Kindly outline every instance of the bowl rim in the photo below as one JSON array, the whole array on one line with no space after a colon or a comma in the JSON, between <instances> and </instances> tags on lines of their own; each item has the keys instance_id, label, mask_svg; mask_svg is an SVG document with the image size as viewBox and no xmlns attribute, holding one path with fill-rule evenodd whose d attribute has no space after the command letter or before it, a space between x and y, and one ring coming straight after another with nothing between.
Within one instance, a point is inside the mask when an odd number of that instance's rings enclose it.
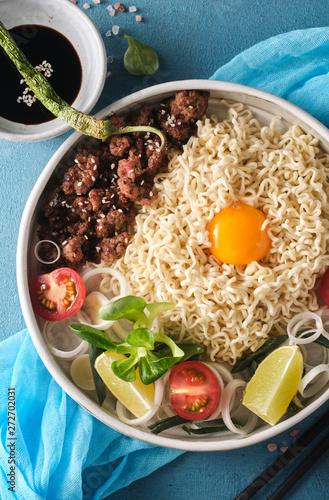
<instances>
[{"instance_id":1,"label":"bowl rim","mask_svg":"<svg viewBox=\"0 0 329 500\"><path fill-rule=\"evenodd\" d=\"M92 42L90 46L94 54L98 54L99 60L99 69L98 73L93 73L93 92L85 96L84 100L79 106L79 110L88 114L98 101L104 87L106 79L107 69L106 48L102 37L96 25L83 9L69 0L57 0L56 5L56 10L61 13L65 8L65 17L71 17L83 24L84 30L84 37L88 36ZM44 124L26 125L17 122L17 127L24 129L26 126L26 133L3 130L0 123L0 139L15 142L32 142L41 141L56 137L70 130L72 128L59 118L56 117L45 124L49 124L46 130L41 129ZM51 0L33 0L36 4L40 3L44 9L46 4L52 5ZM11 124L16 123L1 117L3 121ZM61 24L61 18L59 15L56 19ZM56 30L62 34L61 28L57 27ZM80 94L80 90L73 104L74 105ZM25 24L33 24L33 21L23 23ZM40 23L49 28L46 23ZM65 35L68 39L71 43L70 37ZM0 1L0 6L5 4ZM82 70L84 70L82 63Z\"/></svg>"},{"instance_id":2,"label":"bowl rim","mask_svg":"<svg viewBox=\"0 0 329 500\"><path fill-rule=\"evenodd\" d=\"M242 448L267 440L287 430L306 418L329 399L329 388L320 397L296 414L272 427L267 425L259 432L246 436L238 436L226 441L171 438L149 433L121 422L105 412L96 403L92 401L73 384L60 369L47 349L42 337L32 309L28 291L27 271L28 265L27 256L30 223L31 217L42 192L52 172L66 151L76 143L83 135L75 131L60 147L47 164L36 183L28 199L22 216L18 238L16 264L18 289L23 315L32 340L42 360L49 372L66 393L95 417L113 429L127 436L152 444L164 447L186 451L224 451ZM267 92L250 87L238 84L213 80L194 79L163 83L142 90L123 98L108 106L96 115L101 119L111 113L136 104L141 100L165 93L178 91L195 89L200 90L233 91L239 94L258 98L283 107L297 118L308 123L318 136L329 142L329 130L311 115L295 105L281 98Z\"/></svg>"}]
</instances>

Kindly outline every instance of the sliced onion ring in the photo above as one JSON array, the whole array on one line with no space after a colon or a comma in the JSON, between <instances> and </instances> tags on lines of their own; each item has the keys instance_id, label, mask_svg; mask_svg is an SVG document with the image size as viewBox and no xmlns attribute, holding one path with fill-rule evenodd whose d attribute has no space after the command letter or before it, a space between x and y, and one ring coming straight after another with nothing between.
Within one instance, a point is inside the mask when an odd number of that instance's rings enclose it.
<instances>
[{"instance_id":1,"label":"sliced onion ring","mask_svg":"<svg viewBox=\"0 0 329 500\"><path fill-rule=\"evenodd\" d=\"M59 260L60 256L60 248L57 243L51 240L40 240L35 246L34 252L36 257L39 262L47 265L53 264ZM51 260L47 261L41 258L39 254L41 248L45 243L54 247L56 251L56 253L55 257Z\"/></svg>"},{"instance_id":2,"label":"sliced onion ring","mask_svg":"<svg viewBox=\"0 0 329 500\"><path fill-rule=\"evenodd\" d=\"M72 360L76 358L80 354L84 354L88 349L88 342L83 340L82 339L80 343L75 349L68 351L58 349L52 345L50 339L49 335L52 327L54 326L54 322L49 321L44 324L43 333L44 339L45 337L46 344L49 350L54 356L68 360Z\"/></svg>"},{"instance_id":3,"label":"sliced onion ring","mask_svg":"<svg viewBox=\"0 0 329 500\"><path fill-rule=\"evenodd\" d=\"M109 274L111 275L118 280L120 286L120 290L119 294L120 296L124 296L128 295L128 285L127 281L120 271L111 268L103 267L93 267L95 268L90 268L84 271L81 276L85 284L88 279L98 274Z\"/></svg>"},{"instance_id":4,"label":"sliced onion ring","mask_svg":"<svg viewBox=\"0 0 329 500\"><path fill-rule=\"evenodd\" d=\"M322 321L319 315L315 313L309 311L300 313L293 317L289 322L287 326L287 333L289 337L290 342L294 344L307 344L312 342L318 338L324 331ZM310 320L315 321L316 325L316 329L306 326L306 323ZM304 327L308 329L299 336L296 336L299 330ZM313 333L308 338L304 338L305 334Z\"/></svg>"},{"instance_id":5,"label":"sliced onion ring","mask_svg":"<svg viewBox=\"0 0 329 500\"><path fill-rule=\"evenodd\" d=\"M326 364L321 364L311 369L304 377L303 377L299 383L298 387L298 391L302 397L307 398L314 396L318 392L326 385L329 379L329 366ZM315 377L322 373L322 375L317 382L313 383L310 388L305 388L310 384Z\"/></svg>"},{"instance_id":6,"label":"sliced onion ring","mask_svg":"<svg viewBox=\"0 0 329 500\"><path fill-rule=\"evenodd\" d=\"M95 390L95 386L91 368L90 363L89 354L83 354L75 358L71 365L70 370L71 376L75 384L80 388L84 390Z\"/></svg>"},{"instance_id":7,"label":"sliced onion ring","mask_svg":"<svg viewBox=\"0 0 329 500\"><path fill-rule=\"evenodd\" d=\"M119 297L115 297L110 300L104 295L100 292L94 291L88 294L85 299L84 303L79 311L76 313L78 321L92 327L97 329L104 330L111 327L114 322L112 321L103 320L99 317L99 321L91 322L91 318L84 309L84 306L88 305L88 302L94 300L98 302L100 307L107 304L113 300L117 299Z\"/></svg>"},{"instance_id":8,"label":"sliced onion ring","mask_svg":"<svg viewBox=\"0 0 329 500\"><path fill-rule=\"evenodd\" d=\"M228 429L235 433L243 435L248 434L254 429L257 423L258 419L257 415L251 412L248 417L246 424L241 428L236 427L233 423L230 414L232 396L236 396L235 395L236 390L240 387L245 387L246 382L240 379L233 379L228 383L223 392L222 397L222 404L221 402L222 410L222 417L225 424Z\"/></svg>"},{"instance_id":9,"label":"sliced onion ring","mask_svg":"<svg viewBox=\"0 0 329 500\"><path fill-rule=\"evenodd\" d=\"M155 391L154 402L151 409L145 413L146 414L139 418L127 418L125 414L126 414L127 410L125 406L118 400L116 406L117 415L121 421L132 426L136 426L141 425L146 423L155 415L159 408L161 404L163 396L164 388L164 384L162 379L158 379L155 383Z\"/></svg>"}]
</instances>

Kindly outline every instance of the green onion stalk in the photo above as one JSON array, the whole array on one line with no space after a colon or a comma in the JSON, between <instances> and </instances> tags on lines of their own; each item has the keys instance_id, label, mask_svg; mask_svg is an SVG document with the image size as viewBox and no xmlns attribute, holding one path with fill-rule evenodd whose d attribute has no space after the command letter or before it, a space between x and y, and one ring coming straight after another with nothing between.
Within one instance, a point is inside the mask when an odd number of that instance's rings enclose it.
<instances>
[{"instance_id":1,"label":"green onion stalk","mask_svg":"<svg viewBox=\"0 0 329 500\"><path fill-rule=\"evenodd\" d=\"M82 112L72 107L56 93L48 81L41 72L37 71L27 59L23 52L19 48L10 34L0 20L0 45L15 65L17 69L37 98L50 112L76 130L86 135L100 139L104 141L113 135L124 134L135 132L148 132L153 133L159 136L161 140L160 148L162 149L166 143L165 135L159 129L148 126L132 126L117 128L113 126L109 120L102 120L96 117Z\"/></svg>"}]
</instances>

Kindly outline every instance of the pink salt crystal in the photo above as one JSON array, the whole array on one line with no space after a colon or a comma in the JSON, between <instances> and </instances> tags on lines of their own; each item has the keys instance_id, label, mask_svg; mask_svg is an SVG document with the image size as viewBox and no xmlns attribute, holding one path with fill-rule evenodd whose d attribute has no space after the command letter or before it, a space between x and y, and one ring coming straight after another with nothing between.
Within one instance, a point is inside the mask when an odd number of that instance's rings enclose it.
<instances>
[{"instance_id":1,"label":"pink salt crystal","mask_svg":"<svg viewBox=\"0 0 329 500\"><path fill-rule=\"evenodd\" d=\"M72 3L76 4L76 0L71 0Z\"/></svg>"},{"instance_id":2,"label":"pink salt crystal","mask_svg":"<svg viewBox=\"0 0 329 500\"><path fill-rule=\"evenodd\" d=\"M96 4L100 4L100 0L93 0L93 3Z\"/></svg>"},{"instance_id":3,"label":"pink salt crystal","mask_svg":"<svg viewBox=\"0 0 329 500\"><path fill-rule=\"evenodd\" d=\"M111 76L112 73L109 71L106 73L106 77L107 79L110 75Z\"/></svg>"},{"instance_id":4,"label":"pink salt crystal","mask_svg":"<svg viewBox=\"0 0 329 500\"><path fill-rule=\"evenodd\" d=\"M273 452L277 450L277 445L274 443L269 443L267 446L268 451Z\"/></svg>"},{"instance_id":5,"label":"pink salt crystal","mask_svg":"<svg viewBox=\"0 0 329 500\"><path fill-rule=\"evenodd\" d=\"M89 9L90 7L91 6L87 3L86 2L83 6L84 9Z\"/></svg>"},{"instance_id":6,"label":"pink salt crystal","mask_svg":"<svg viewBox=\"0 0 329 500\"><path fill-rule=\"evenodd\" d=\"M120 5L120 4L118 1L114 6L115 9L119 9Z\"/></svg>"},{"instance_id":7,"label":"pink salt crystal","mask_svg":"<svg viewBox=\"0 0 329 500\"><path fill-rule=\"evenodd\" d=\"M286 446L282 446L281 448L280 446L280 450L283 454L284 453L288 450L288 447Z\"/></svg>"},{"instance_id":8,"label":"pink salt crystal","mask_svg":"<svg viewBox=\"0 0 329 500\"><path fill-rule=\"evenodd\" d=\"M293 437L297 435L299 432L299 430L295 429L290 432L290 436L294 436Z\"/></svg>"},{"instance_id":9,"label":"pink salt crystal","mask_svg":"<svg viewBox=\"0 0 329 500\"><path fill-rule=\"evenodd\" d=\"M110 15L113 16L114 16L116 12L115 11L113 8L111 11L110 9Z\"/></svg>"},{"instance_id":10,"label":"pink salt crystal","mask_svg":"<svg viewBox=\"0 0 329 500\"><path fill-rule=\"evenodd\" d=\"M136 19L137 22L141 22L142 21L142 17L140 15L136 15L135 19Z\"/></svg>"}]
</instances>

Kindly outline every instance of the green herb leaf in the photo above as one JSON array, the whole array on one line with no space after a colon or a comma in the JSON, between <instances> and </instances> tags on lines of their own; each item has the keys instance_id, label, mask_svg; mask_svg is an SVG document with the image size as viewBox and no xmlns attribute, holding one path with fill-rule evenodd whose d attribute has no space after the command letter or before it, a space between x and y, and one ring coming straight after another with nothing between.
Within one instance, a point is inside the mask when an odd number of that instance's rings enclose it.
<instances>
[{"instance_id":1,"label":"green herb leaf","mask_svg":"<svg viewBox=\"0 0 329 500\"><path fill-rule=\"evenodd\" d=\"M176 357L180 358L184 356L184 351L179 347L178 347L172 339L166 335L159 333L155 335L155 341L164 343L165 344L171 349L172 353L173 356Z\"/></svg>"},{"instance_id":2,"label":"green herb leaf","mask_svg":"<svg viewBox=\"0 0 329 500\"><path fill-rule=\"evenodd\" d=\"M128 42L128 46L127 50L124 55L124 66L127 71L131 74L137 76L153 75L157 71L159 67L159 62L158 57L155 51L149 46L140 42L134 38L125 34L124 36Z\"/></svg>"},{"instance_id":3,"label":"green herb leaf","mask_svg":"<svg viewBox=\"0 0 329 500\"><path fill-rule=\"evenodd\" d=\"M150 350L154 349L154 335L151 330L150 330L146 328L138 328L130 332L126 338L126 342L132 346L137 347L143 347L146 349Z\"/></svg>"},{"instance_id":4,"label":"green herb leaf","mask_svg":"<svg viewBox=\"0 0 329 500\"><path fill-rule=\"evenodd\" d=\"M102 349L107 350L116 351L118 346L122 343L112 341L108 339L107 334L102 331L81 323L70 323L69 327L76 335L85 340L94 346Z\"/></svg>"},{"instance_id":5,"label":"green herb leaf","mask_svg":"<svg viewBox=\"0 0 329 500\"><path fill-rule=\"evenodd\" d=\"M200 346L193 344L177 344L177 345L184 353L184 357L180 358L179 362L182 362L194 357L198 356L204 352L204 349ZM152 353L158 358L167 357L171 355L171 351L170 347L167 346L163 347L164 346L160 344L158 349Z\"/></svg>"},{"instance_id":6,"label":"green herb leaf","mask_svg":"<svg viewBox=\"0 0 329 500\"><path fill-rule=\"evenodd\" d=\"M157 315L172 309L175 307L175 304L167 302L157 302L159 303L148 304L146 307L150 314L148 320L148 327L151 328L154 320L155 319Z\"/></svg>"},{"instance_id":7,"label":"green herb leaf","mask_svg":"<svg viewBox=\"0 0 329 500\"><path fill-rule=\"evenodd\" d=\"M270 352L282 344L288 337L286 334L281 336L277 336L270 339L263 344L260 348L253 352L240 359L235 365L231 371L231 373L236 373L242 371L249 366L252 360L257 359L261 357Z\"/></svg>"},{"instance_id":8,"label":"green herb leaf","mask_svg":"<svg viewBox=\"0 0 329 500\"><path fill-rule=\"evenodd\" d=\"M189 421L177 415L164 419L156 422L148 426L148 427L151 431L154 434L158 434L163 431L168 429L182 424L187 422Z\"/></svg>"},{"instance_id":9,"label":"green herb leaf","mask_svg":"<svg viewBox=\"0 0 329 500\"><path fill-rule=\"evenodd\" d=\"M105 398L105 385L95 368L95 364L96 358L104 352L106 352L104 350L96 347L90 344L88 350L92 373L99 403L101 406Z\"/></svg>"},{"instance_id":10,"label":"green herb leaf","mask_svg":"<svg viewBox=\"0 0 329 500\"><path fill-rule=\"evenodd\" d=\"M119 360L112 362L111 367L114 374L121 379L127 382L133 382L136 378L136 366L139 360L138 352L136 352L128 358L124 360Z\"/></svg>"},{"instance_id":11,"label":"green herb leaf","mask_svg":"<svg viewBox=\"0 0 329 500\"><path fill-rule=\"evenodd\" d=\"M139 369L140 378L145 385L149 385L149 384L154 382L167 372L167 370L179 361L181 359L178 357L168 357L155 360L149 356L144 357L140 358Z\"/></svg>"},{"instance_id":12,"label":"green herb leaf","mask_svg":"<svg viewBox=\"0 0 329 500\"><path fill-rule=\"evenodd\" d=\"M146 303L144 299L134 296L127 296L118 299L105 305L101 307L98 313L101 319L113 321L120 319L127 319L135 323L138 320L144 320L147 324L147 319L143 311L146 306Z\"/></svg>"}]
</instances>

